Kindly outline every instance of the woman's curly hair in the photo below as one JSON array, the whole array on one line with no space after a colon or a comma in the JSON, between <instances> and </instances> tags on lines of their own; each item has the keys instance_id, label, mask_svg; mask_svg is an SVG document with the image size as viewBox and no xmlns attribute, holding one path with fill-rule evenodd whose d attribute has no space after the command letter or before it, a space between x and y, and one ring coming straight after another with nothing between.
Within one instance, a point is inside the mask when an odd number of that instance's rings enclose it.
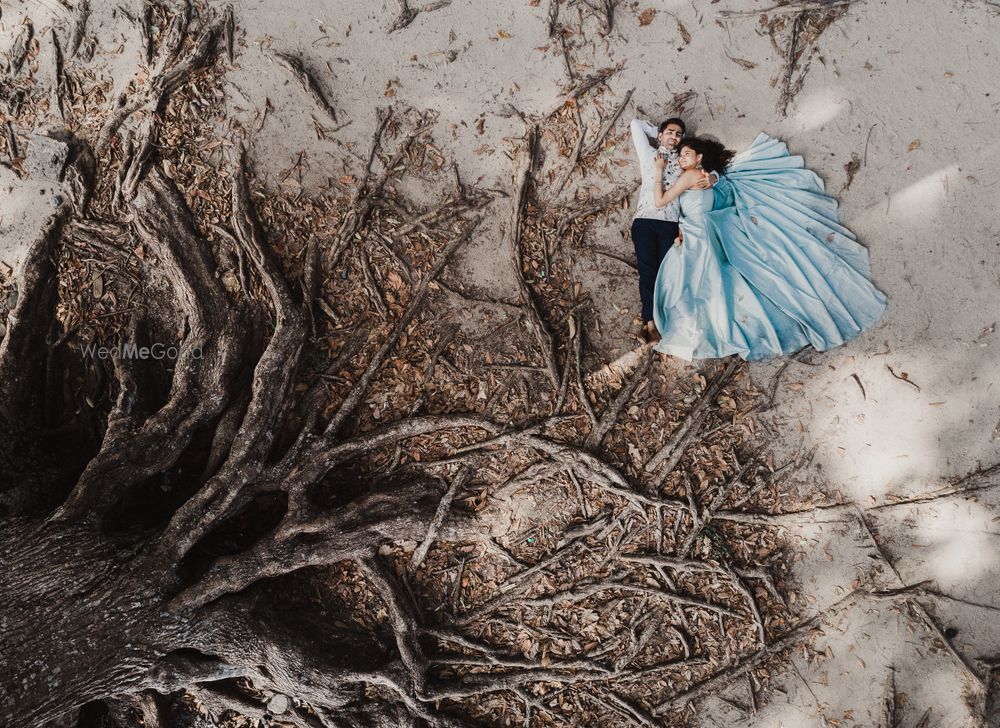
<instances>
[{"instance_id":1,"label":"woman's curly hair","mask_svg":"<svg viewBox=\"0 0 1000 728\"><path fill-rule=\"evenodd\" d=\"M734 152L728 149L718 142L704 137L693 136L682 138L677 147L678 153L685 147L691 148L695 153L703 155L701 165L705 170L722 174L735 156Z\"/></svg>"}]
</instances>

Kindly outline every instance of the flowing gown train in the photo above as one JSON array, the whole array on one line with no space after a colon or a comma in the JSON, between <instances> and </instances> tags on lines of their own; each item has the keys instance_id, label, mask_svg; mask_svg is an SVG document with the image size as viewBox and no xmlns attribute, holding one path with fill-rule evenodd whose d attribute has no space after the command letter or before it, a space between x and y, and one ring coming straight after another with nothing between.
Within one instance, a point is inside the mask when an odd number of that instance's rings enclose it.
<instances>
[{"instance_id":1,"label":"flowing gown train","mask_svg":"<svg viewBox=\"0 0 1000 728\"><path fill-rule=\"evenodd\" d=\"M687 360L738 355L749 361L787 355L809 344L820 351L842 345L879 321L887 299L871 282L867 251L839 221L836 200L825 194L820 177L804 167L802 157L790 155L784 143L761 133L748 149L737 155L713 190L689 190L680 196L683 245L671 247L659 270L654 293L654 319L662 338L655 349Z\"/></svg>"}]
</instances>

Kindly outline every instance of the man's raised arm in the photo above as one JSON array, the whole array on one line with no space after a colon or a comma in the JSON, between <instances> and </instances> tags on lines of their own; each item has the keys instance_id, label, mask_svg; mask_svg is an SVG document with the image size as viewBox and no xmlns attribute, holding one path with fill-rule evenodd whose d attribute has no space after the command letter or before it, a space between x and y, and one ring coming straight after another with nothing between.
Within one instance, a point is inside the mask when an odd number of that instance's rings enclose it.
<instances>
[{"instance_id":1,"label":"man's raised arm","mask_svg":"<svg viewBox=\"0 0 1000 728\"><path fill-rule=\"evenodd\" d=\"M655 151L651 144L651 140L656 139L658 133L656 128L648 122L637 118L632 120L630 125L634 146L640 163L648 162L653 160L655 156Z\"/></svg>"}]
</instances>

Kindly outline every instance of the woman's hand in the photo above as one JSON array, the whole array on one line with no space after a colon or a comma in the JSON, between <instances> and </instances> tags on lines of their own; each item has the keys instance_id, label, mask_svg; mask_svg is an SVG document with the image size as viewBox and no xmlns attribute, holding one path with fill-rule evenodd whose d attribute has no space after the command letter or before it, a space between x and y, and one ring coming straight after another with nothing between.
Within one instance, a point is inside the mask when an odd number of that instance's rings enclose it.
<instances>
[{"instance_id":1,"label":"woman's hand","mask_svg":"<svg viewBox=\"0 0 1000 728\"><path fill-rule=\"evenodd\" d=\"M666 160L664 156L660 154L657 154L654 161L655 166L658 171L662 174L662 173L666 166Z\"/></svg>"},{"instance_id":2,"label":"woman's hand","mask_svg":"<svg viewBox=\"0 0 1000 728\"><path fill-rule=\"evenodd\" d=\"M678 234L678 235L675 239L674 243L679 247L682 246L683 242L683 231L679 229Z\"/></svg>"},{"instance_id":3,"label":"woman's hand","mask_svg":"<svg viewBox=\"0 0 1000 728\"><path fill-rule=\"evenodd\" d=\"M692 185L692 189L702 190L712 188L715 183L715 179L713 175L706 171L702 171L700 179Z\"/></svg>"}]
</instances>

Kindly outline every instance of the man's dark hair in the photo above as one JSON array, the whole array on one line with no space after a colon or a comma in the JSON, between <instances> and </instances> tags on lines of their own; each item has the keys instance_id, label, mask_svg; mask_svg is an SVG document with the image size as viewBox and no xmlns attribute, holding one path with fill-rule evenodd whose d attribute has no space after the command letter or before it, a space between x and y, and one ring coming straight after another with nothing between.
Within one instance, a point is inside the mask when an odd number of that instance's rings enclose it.
<instances>
[{"instance_id":1,"label":"man's dark hair","mask_svg":"<svg viewBox=\"0 0 1000 728\"><path fill-rule=\"evenodd\" d=\"M686 126L683 120L677 117L673 117L667 119L660 124L658 129L658 133L662 133L668 125L673 124L679 126L681 129L682 135L686 133Z\"/></svg>"}]
</instances>

